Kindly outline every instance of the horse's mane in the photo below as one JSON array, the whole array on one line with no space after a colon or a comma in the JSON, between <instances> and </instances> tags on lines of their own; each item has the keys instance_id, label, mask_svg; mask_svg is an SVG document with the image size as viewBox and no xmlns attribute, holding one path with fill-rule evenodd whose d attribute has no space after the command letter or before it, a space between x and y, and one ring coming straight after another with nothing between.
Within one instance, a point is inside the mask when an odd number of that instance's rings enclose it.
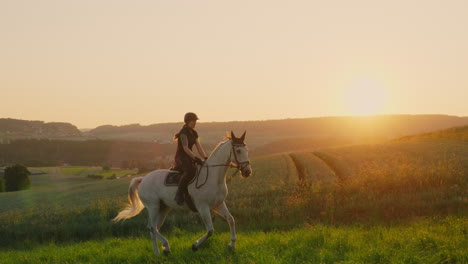
<instances>
[{"instance_id":1,"label":"horse's mane","mask_svg":"<svg viewBox=\"0 0 468 264\"><path fill-rule=\"evenodd\" d=\"M210 157L214 155L219 149L219 147L231 139L229 136L226 136L223 141L219 142L215 147L214 149L209 156Z\"/></svg>"}]
</instances>

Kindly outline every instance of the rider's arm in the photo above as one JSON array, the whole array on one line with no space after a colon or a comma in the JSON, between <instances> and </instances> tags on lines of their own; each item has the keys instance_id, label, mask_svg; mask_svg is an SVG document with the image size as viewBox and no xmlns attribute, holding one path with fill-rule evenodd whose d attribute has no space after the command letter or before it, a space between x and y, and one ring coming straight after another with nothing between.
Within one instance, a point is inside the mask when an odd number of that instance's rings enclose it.
<instances>
[{"instance_id":1,"label":"rider's arm","mask_svg":"<svg viewBox=\"0 0 468 264\"><path fill-rule=\"evenodd\" d=\"M199 154L204 158L208 157L206 153L201 145L201 144L198 138L197 138L195 142L197 149Z\"/></svg>"},{"instance_id":2,"label":"rider's arm","mask_svg":"<svg viewBox=\"0 0 468 264\"><path fill-rule=\"evenodd\" d=\"M188 140L186 135L184 134L180 134L179 138L181 141L184 151L193 159L195 159L195 156L188 146Z\"/></svg>"}]
</instances>

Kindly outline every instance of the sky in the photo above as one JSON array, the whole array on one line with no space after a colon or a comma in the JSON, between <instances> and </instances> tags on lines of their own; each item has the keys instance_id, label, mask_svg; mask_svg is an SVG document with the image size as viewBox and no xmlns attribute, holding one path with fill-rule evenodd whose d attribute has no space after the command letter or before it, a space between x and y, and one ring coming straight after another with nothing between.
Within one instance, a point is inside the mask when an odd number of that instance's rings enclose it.
<instances>
[{"instance_id":1,"label":"sky","mask_svg":"<svg viewBox=\"0 0 468 264\"><path fill-rule=\"evenodd\" d=\"M460 116L468 116L468 9L468 0L403 0L381 1L372 0L312 1L240 0L232 1L178 0L152 1L92 0L0 0L0 89L2 100L0 104L0 118L12 118L50 122L69 122L80 128L91 128L101 125L150 124L168 122L182 122L185 112L196 112L202 122L244 120L260 120L327 116L393 114L444 114Z\"/></svg>"}]
</instances>

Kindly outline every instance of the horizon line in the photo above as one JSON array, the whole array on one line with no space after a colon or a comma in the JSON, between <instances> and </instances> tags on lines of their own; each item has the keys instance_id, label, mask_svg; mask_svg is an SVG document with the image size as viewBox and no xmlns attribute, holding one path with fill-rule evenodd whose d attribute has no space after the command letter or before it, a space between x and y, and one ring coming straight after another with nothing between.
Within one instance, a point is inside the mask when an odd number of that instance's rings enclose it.
<instances>
[{"instance_id":1,"label":"horizon line","mask_svg":"<svg viewBox=\"0 0 468 264\"><path fill-rule=\"evenodd\" d=\"M435 116L449 116L463 118L468 117L468 115L456 115L435 113L429 114L412 114L397 113L393 114L389 114L353 115L324 115L320 116L298 117L293 117L270 119L264 119L242 120L216 121L211 120L209 121L203 121L199 123L219 123L242 122L247 122L270 121L276 121L292 119L303 119L322 118L345 117L366 117L389 116L414 116L418 115ZM146 124L136 123L131 123L119 125L108 124L98 125L94 127L79 127L75 125L79 130L94 129L98 127L104 126L108 126L121 127L133 125L146 126L164 124L172 124L183 123L183 121L176 122L176 121L164 122ZM68 123L73 125L73 122L55 121L33 120L23 119L8 117L0 117L0 119L10 119L28 121L33 121L47 123Z\"/></svg>"},{"instance_id":2,"label":"horizon line","mask_svg":"<svg viewBox=\"0 0 468 264\"><path fill-rule=\"evenodd\" d=\"M292 119L303 119L322 118L345 117L366 117L389 116L410 116L410 115L414 116L418 115L433 116L449 116L463 118L468 117L468 115L463 115L439 114L403 114L384 114L362 115L337 115L321 116L299 117L292 117L272 119L264 119L244 120L240 120L218 121L210 121L196 122L199 123L219 123L242 122L248 122L269 121L276 121ZM183 123L183 121L177 122L174 121L170 122L165 122L145 124L137 123L130 123L126 124L118 125L107 124L99 125L93 128L88 127L86 128L77 128L80 129L94 129L101 126L108 126L121 127L133 125L148 126L152 125L167 124L172 124Z\"/></svg>"}]
</instances>

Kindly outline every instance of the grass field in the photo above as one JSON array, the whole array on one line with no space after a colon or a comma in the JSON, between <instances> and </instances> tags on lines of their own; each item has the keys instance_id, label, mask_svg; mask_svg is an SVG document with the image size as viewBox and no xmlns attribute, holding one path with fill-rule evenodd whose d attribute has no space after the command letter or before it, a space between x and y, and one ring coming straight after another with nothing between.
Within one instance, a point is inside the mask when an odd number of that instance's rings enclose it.
<instances>
[{"instance_id":1,"label":"grass field","mask_svg":"<svg viewBox=\"0 0 468 264\"><path fill-rule=\"evenodd\" d=\"M168 257L154 257L148 232L146 209L139 215L122 223L114 223L110 221L126 201L127 188L131 178L125 177L114 180L99 180L86 178L87 173L99 172L99 167L53 168L33 168L44 170L47 174L31 176L32 188L25 191L0 194L0 263L156 263L286 263L467 263L468 156L467 127L445 134L441 132L420 137L410 137L386 143L329 148L312 151L283 153L252 158L253 175L245 179L237 177L228 180L229 195L226 202L236 220L238 239L236 252L228 252L226 248L229 238L228 227L223 219L215 217L215 234L194 254L189 246L206 231L197 214L189 212L172 212L161 230L171 243L173 254Z\"/></svg>"},{"instance_id":2,"label":"grass field","mask_svg":"<svg viewBox=\"0 0 468 264\"><path fill-rule=\"evenodd\" d=\"M270 232L252 231L239 233L237 249L233 252L226 250L230 235L226 232L212 236L208 241L204 248L195 253L191 251L191 243L201 236L202 232L192 233L178 229L167 235L172 244L172 253L170 257L160 256L156 262L149 241L146 237L118 238L110 238L77 243L56 244L52 243L22 250L12 250L0 251L1 263L29 264L40 263L199 263L403 263L468 263L466 231L466 223L461 219L446 217L448 218L425 220L404 227L398 226L389 227L375 226L353 226L333 227L322 225L305 226L286 231L274 231Z\"/></svg>"},{"instance_id":3,"label":"grass field","mask_svg":"<svg viewBox=\"0 0 468 264\"><path fill-rule=\"evenodd\" d=\"M90 179L86 177L89 174L99 174L103 173L101 167L35 167L29 169L40 170L48 173L30 176L32 188L26 191L6 193L0 193L1 209L0 214L11 211L36 210L40 208L50 208L56 206L60 207L81 206L88 206L97 201L121 198L123 193L116 194L115 190L127 188L129 180L102 180ZM135 171L123 170L116 172L123 175Z\"/></svg>"}]
</instances>

